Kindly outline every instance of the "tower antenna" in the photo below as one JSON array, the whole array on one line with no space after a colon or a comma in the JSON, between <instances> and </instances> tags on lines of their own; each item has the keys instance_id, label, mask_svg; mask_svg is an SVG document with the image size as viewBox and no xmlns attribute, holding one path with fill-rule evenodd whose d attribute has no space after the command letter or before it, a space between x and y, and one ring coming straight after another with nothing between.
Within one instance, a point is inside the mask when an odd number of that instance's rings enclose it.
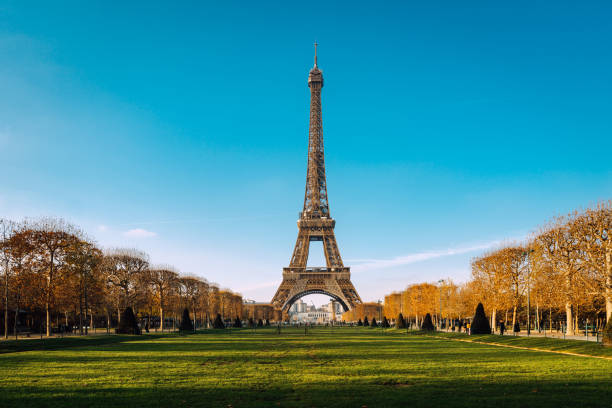
<instances>
[{"instance_id":1,"label":"tower antenna","mask_svg":"<svg viewBox=\"0 0 612 408\"><path fill-rule=\"evenodd\" d=\"M314 57L314 66L317 67L317 48L318 44L315 39L314 46L315 50Z\"/></svg>"}]
</instances>

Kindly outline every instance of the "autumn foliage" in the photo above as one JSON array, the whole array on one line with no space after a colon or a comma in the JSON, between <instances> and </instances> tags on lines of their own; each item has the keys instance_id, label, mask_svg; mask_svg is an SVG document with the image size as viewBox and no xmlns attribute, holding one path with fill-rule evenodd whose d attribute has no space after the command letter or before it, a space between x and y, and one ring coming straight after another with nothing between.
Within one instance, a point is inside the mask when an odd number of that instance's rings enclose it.
<instances>
[{"instance_id":1,"label":"autumn foliage","mask_svg":"<svg viewBox=\"0 0 612 408\"><path fill-rule=\"evenodd\" d=\"M124 319L123 312L130 308L137 324L159 330L175 327L181 312L185 307L192 311L193 320L203 326L219 313L230 316L243 316L242 297L196 276L185 276L170 265L151 265L147 253L133 249L121 248L102 250L78 228L60 219L44 218L17 223L0 219L0 292L2 296L0 320L3 324L5 337L12 333L44 330L45 334L74 331L84 334L96 327L108 330L121 324Z\"/></svg>"}]
</instances>

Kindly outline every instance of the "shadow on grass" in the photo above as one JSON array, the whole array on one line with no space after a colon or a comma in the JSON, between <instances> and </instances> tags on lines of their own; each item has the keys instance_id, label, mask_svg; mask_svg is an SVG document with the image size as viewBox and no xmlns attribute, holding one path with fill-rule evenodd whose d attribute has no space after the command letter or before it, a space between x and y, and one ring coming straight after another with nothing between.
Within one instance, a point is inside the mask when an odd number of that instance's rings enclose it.
<instances>
[{"instance_id":1,"label":"shadow on grass","mask_svg":"<svg viewBox=\"0 0 612 408\"><path fill-rule=\"evenodd\" d=\"M175 334L150 334L138 336L132 335L117 335L112 334L108 335L75 337L38 339L33 339L11 340L0 342L0 354L45 350L54 350L84 347L91 347L134 341L143 341L172 336L178 336Z\"/></svg>"},{"instance_id":2,"label":"shadow on grass","mask_svg":"<svg viewBox=\"0 0 612 408\"><path fill-rule=\"evenodd\" d=\"M103 388L76 383L48 389L32 385L21 387L4 387L0 400L3 407L25 406L30 407L130 407L134 406L159 407L179 406L196 407L323 407L424 407L428 406L453 407L536 407L540 408L569 406L576 402L582 407L608 407L605 402L612 400L612 391L609 383L605 384L595 381L513 381L501 383L493 383L476 379L462 380L435 379L437 380L403 378L399 375L368 380L350 379L323 384L294 381L272 384L264 382L244 384L210 384L171 386L163 384L152 387L138 385Z\"/></svg>"}]
</instances>

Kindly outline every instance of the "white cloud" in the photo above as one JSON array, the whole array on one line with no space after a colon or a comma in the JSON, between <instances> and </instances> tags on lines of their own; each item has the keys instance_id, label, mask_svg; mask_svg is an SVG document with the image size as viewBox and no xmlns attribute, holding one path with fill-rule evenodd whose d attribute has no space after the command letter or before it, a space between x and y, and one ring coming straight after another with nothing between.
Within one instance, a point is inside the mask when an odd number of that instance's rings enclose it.
<instances>
[{"instance_id":1,"label":"white cloud","mask_svg":"<svg viewBox=\"0 0 612 408\"><path fill-rule=\"evenodd\" d=\"M433 250L400 256L389 259L373 259L347 260L348 263L358 263L352 267L352 271L365 271L406 265L438 258L462 254L489 249L502 244L502 241L491 241L486 243L469 246L464 246L439 250Z\"/></svg>"},{"instance_id":2,"label":"white cloud","mask_svg":"<svg viewBox=\"0 0 612 408\"><path fill-rule=\"evenodd\" d=\"M139 228L135 228L137 229L132 229L124 232L123 235L127 237L134 238L145 238L156 237L157 233L143 229Z\"/></svg>"},{"instance_id":3,"label":"white cloud","mask_svg":"<svg viewBox=\"0 0 612 408\"><path fill-rule=\"evenodd\" d=\"M104 232L108 230L108 226L104 225L99 225L97 228L98 231Z\"/></svg>"}]
</instances>

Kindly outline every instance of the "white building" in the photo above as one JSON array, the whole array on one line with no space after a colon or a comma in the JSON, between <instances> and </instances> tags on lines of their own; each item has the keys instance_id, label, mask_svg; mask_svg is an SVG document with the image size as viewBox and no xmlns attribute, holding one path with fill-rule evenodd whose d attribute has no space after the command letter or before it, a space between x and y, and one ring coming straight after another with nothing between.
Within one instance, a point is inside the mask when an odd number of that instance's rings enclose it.
<instances>
[{"instance_id":1,"label":"white building","mask_svg":"<svg viewBox=\"0 0 612 408\"><path fill-rule=\"evenodd\" d=\"M342 309L341 305L337 302L333 301L318 308L313 305L308 305L300 299L291 306L289 311L289 315L291 323L299 323L322 324L340 320Z\"/></svg>"}]
</instances>

